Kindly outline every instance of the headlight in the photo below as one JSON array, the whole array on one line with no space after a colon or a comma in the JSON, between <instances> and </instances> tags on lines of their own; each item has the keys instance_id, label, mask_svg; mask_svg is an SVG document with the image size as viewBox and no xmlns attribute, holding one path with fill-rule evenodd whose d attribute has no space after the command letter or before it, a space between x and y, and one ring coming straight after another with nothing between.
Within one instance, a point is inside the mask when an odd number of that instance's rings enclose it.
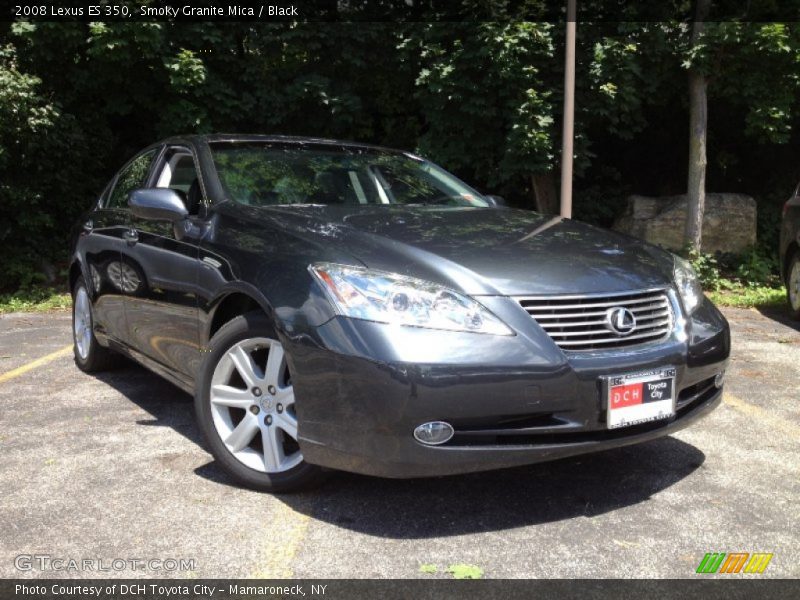
<instances>
[{"instance_id":1,"label":"headlight","mask_svg":"<svg viewBox=\"0 0 800 600\"><path fill-rule=\"evenodd\" d=\"M384 323L444 330L500 335L513 335L512 331L499 319L483 306L471 298L437 284L386 272L357 267L324 263L312 265L308 268L322 285L339 313L349 317Z\"/></svg>"},{"instance_id":2,"label":"headlight","mask_svg":"<svg viewBox=\"0 0 800 600\"><path fill-rule=\"evenodd\" d=\"M682 299L685 310L688 314L692 314L702 301L703 297L703 291L696 273L694 269L689 262L675 255L674 260L674 280L678 291Z\"/></svg>"}]
</instances>

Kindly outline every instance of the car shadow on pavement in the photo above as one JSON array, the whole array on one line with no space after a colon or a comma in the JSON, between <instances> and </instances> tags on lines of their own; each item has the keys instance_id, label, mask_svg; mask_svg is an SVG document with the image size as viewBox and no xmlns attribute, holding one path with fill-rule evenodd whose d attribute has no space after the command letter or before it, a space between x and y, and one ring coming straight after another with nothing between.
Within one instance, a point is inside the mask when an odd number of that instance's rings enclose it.
<instances>
[{"instance_id":1,"label":"car shadow on pavement","mask_svg":"<svg viewBox=\"0 0 800 600\"><path fill-rule=\"evenodd\" d=\"M308 492L275 496L289 507L312 518L368 535L385 538L408 539L450 536L501 530L580 517L590 517L645 502L653 495L684 479L703 464L706 456L695 447L671 436L643 444L528 466L483 473L426 479L393 480L336 472L320 487ZM199 446L203 446L195 420L191 396L141 367L131 364L118 370L96 376L150 414L153 418L137 421L138 425L169 427ZM199 476L222 485L239 486L212 460L194 471Z\"/></svg>"},{"instance_id":2,"label":"car shadow on pavement","mask_svg":"<svg viewBox=\"0 0 800 600\"><path fill-rule=\"evenodd\" d=\"M153 418L138 420L136 425L147 426L169 427L198 445L202 445L201 434L196 425L193 404L193 397L143 367L126 361L118 369L93 375L99 380L105 383L150 414Z\"/></svg>"},{"instance_id":3,"label":"car shadow on pavement","mask_svg":"<svg viewBox=\"0 0 800 600\"><path fill-rule=\"evenodd\" d=\"M763 307L758 307L757 310L763 316L792 329L800 332L800 321L795 320L791 317L787 308L783 306L765 306Z\"/></svg>"},{"instance_id":4,"label":"car shadow on pavement","mask_svg":"<svg viewBox=\"0 0 800 600\"><path fill-rule=\"evenodd\" d=\"M562 520L581 516L590 517L647 501L653 495L684 479L703 464L706 456L695 447L674 438L668 437L643 444L513 469L431 479L391 480L341 473L334 474L324 486L306 494L280 495L279 499L292 508L313 518L368 535L389 538L406 539L451 536L501 530Z\"/></svg>"}]
</instances>

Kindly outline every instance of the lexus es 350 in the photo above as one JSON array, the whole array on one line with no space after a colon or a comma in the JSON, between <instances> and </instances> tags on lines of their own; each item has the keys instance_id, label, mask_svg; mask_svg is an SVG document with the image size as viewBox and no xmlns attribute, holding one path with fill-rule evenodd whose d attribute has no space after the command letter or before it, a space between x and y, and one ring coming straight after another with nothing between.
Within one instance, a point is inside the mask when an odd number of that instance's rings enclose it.
<instances>
[{"instance_id":1,"label":"lexus es 350","mask_svg":"<svg viewBox=\"0 0 800 600\"><path fill-rule=\"evenodd\" d=\"M728 323L702 292L692 268L680 258L648 244L571 220L503 207L500 199L482 194L439 167L411 153L333 140L260 136L212 135L172 138L144 149L121 168L76 227L70 265L76 364L86 372L107 368L118 354L124 354L194 395L199 428L219 465L242 484L261 490L288 491L313 484L330 468L386 477L438 476L522 465L647 441L679 430L718 406L730 347Z\"/></svg>"}]
</instances>

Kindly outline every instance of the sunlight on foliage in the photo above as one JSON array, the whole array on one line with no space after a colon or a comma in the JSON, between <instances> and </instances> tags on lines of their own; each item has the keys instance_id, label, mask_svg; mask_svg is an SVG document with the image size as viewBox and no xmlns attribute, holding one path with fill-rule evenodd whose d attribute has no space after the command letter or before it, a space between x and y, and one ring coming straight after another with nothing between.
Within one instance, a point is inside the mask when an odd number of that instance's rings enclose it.
<instances>
[{"instance_id":1,"label":"sunlight on foliage","mask_svg":"<svg viewBox=\"0 0 800 600\"><path fill-rule=\"evenodd\" d=\"M51 289L37 289L35 290L17 292L16 294L10 294L0 295L0 314L14 312L37 312L53 310L68 310L71 306L71 295L55 291Z\"/></svg>"},{"instance_id":2,"label":"sunlight on foliage","mask_svg":"<svg viewBox=\"0 0 800 600\"><path fill-rule=\"evenodd\" d=\"M560 163L564 32L561 26L537 20L514 20L514 3L464 0L463 10L496 13L499 18L443 22L425 18L423 2L419 21L331 23L216 23L120 22L92 23L14 22L0 47L0 241L5 251L0 266L0 292L43 284L43 267L67 261L69 230L121 165L143 147L173 134L224 131L307 135L364 141L421 152L483 191L505 196L512 207L533 208L542 188L555 190ZM796 127L800 89L800 27L796 23L708 22L702 43L690 50L688 23L666 18L656 22L581 21L577 43L575 173L575 215L607 227L620 212L627 194L677 194L685 190L684 140L674 133L686 131L686 73L681 64L696 66L709 73L709 182L753 195L759 202L759 220L774 227L760 238L759 257L776 256L776 228L761 218L794 189L795 158L787 145ZM764 278L763 264L747 260L739 276ZM604 10L605 0L584 5L584 10ZM686 2L666 2L664 15Z\"/></svg>"}]
</instances>

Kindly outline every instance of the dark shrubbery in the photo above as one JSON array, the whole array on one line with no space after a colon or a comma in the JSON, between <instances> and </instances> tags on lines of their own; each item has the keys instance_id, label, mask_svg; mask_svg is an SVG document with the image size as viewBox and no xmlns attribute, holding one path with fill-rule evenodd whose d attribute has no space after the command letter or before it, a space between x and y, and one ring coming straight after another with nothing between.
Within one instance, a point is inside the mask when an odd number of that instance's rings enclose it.
<instances>
[{"instance_id":1,"label":"dark shrubbery","mask_svg":"<svg viewBox=\"0 0 800 600\"><path fill-rule=\"evenodd\" d=\"M557 188L563 56L563 27L541 22L255 24L238 23L0 23L0 293L31 286L58 275L66 263L68 230L118 167L138 149L158 139L178 133L225 131L311 135L353 139L419 151L486 191L503 194L514 207L535 207L534 178ZM685 192L687 157L686 30L680 23L581 23L578 35L575 217L605 226L610 225L630 193L657 195ZM759 200L759 251L740 263L741 277L767 279L773 271L780 205L794 187L800 162L795 133L799 83L794 67L800 60L800 26L769 23L708 23L704 54L690 57L713 71L709 87L709 191L749 193Z\"/></svg>"}]
</instances>

